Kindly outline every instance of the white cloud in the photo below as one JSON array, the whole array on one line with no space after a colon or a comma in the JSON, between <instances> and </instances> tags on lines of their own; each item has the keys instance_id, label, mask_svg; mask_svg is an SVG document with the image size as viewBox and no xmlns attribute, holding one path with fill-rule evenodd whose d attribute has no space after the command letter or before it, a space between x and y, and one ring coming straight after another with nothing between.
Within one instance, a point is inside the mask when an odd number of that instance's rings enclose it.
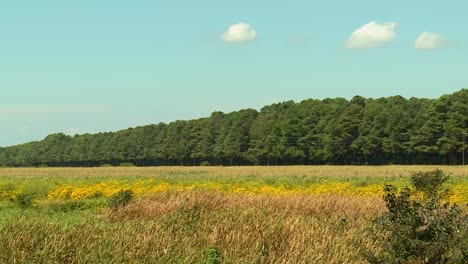
<instances>
[{"instance_id":1,"label":"white cloud","mask_svg":"<svg viewBox=\"0 0 468 264\"><path fill-rule=\"evenodd\" d=\"M255 40L257 36L257 34L256 30L246 23L238 23L230 26L227 32L223 33L221 37L222 40L227 43L246 43Z\"/></svg>"},{"instance_id":2,"label":"white cloud","mask_svg":"<svg viewBox=\"0 0 468 264\"><path fill-rule=\"evenodd\" d=\"M346 48L353 49L363 49L378 48L383 46L391 42L395 39L396 35L395 31L399 23L394 22L390 22L379 24L375 21L373 21L359 28L353 32L345 45Z\"/></svg>"},{"instance_id":3,"label":"white cloud","mask_svg":"<svg viewBox=\"0 0 468 264\"><path fill-rule=\"evenodd\" d=\"M444 46L445 42L444 38L439 33L427 32L422 32L416 40L415 43L415 48L418 49L435 49L440 48Z\"/></svg>"}]
</instances>

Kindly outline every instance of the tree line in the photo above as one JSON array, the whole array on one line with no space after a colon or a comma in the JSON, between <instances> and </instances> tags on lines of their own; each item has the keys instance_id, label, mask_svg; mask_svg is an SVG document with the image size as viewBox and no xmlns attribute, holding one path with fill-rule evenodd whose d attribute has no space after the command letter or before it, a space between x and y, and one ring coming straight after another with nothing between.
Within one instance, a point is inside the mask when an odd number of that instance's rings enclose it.
<instances>
[{"instance_id":1,"label":"tree line","mask_svg":"<svg viewBox=\"0 0 468 264\"><path fill-rule=\"evenodd\" d=\"M49 135L44 140L0 149L0 166L22 167L27 166L100 166L104 164L117 165L124 163L132 163L139 166L172 165L273 165L318 164L462 164L463 139L468 123L468 88L457 92L434 99L414 98L406 99L400 96L374 99L356 96L349 100L342 98L318 100L310 99L297 103L290 101L265 106L259 111L248 109L230 113L215 112L209 117L187 121L176 121L168 124L162 123L132 128L115 132L69 136L62 133Z\"/></svg>"}]
</instances>

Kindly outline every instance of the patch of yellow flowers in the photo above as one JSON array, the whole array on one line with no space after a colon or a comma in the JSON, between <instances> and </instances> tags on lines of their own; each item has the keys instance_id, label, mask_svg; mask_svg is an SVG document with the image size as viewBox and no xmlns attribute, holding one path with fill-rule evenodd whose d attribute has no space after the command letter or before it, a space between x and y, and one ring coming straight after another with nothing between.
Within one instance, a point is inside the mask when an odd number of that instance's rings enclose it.
<instances>
[{"instance_id":1,"label":"patch of yellow flowers","mask_svg":"<svg viewBox=\"0 0 468 264\"><path fill-rule=\"evenodd\" d=\"M12 201L16 200L16 198L19 194L23 193L22 192L21 188L17 190L10 190L6 191L4 190L0 190L0 200Z\"/></svg>"},{"instance_id":2,"label":"patch of yellow flowers","mask_svg":"<svg viewBox=\"0 0 468 264\"><path fill-rule=\"evenodd\" d=\"M47 192L47 200L81 200L96 197L109 197L122 190L132 190L136 195L141 196L164 192L175 191L198 190L210 190L222 192L227 194L231 193L257 195L324 195L328 194L351 195L366 197L375 197L380 198L383 194L383 186L380 184L372 184L361 186L357 186L348 182L332 181L320 183L315 183L307 186L281 185L270 185L264 182L246 183L239 182L235 183L211 181L207 181L191 183L186 183L178 182L174 183L164 182L159 182L154 179L128 180L117 180L113 179L91 184L80 182L64 184L58 185ZM468 204L468 185L464 184L451 185L451 191L450 202L461 204ZM0 191L0 200L9 201L14 201L19 194L26 192L25 186L21 185L14 187L6 188L6 186L1 186Z\"/></svg>"},{"instance_id":3,"label":"patch of yellow flowers","mask_svg":"<svg viewBox=\"0 0 468 264\"><path fill-rule=\"evenodd\" d=\"M257 184L253 185L245 184L225 184L218 182L204 182L188 184L177 183L157 182L152 179L129 182L114 180L107 181L95 184L83 185L62 185L49 192L47 198L50 200L80 200L100 196L109 197L122 190L131 190L137 195L141 196L170 191L196 190L212 190L227 193L274 195L298 195L302 194L309 195L337 194L344 195L354 195L366 197L382 197L383 193L383 187L379 184L372 184L364 186L358 186L345 182L329 182L312 184L308 186L275 186L264 184ZM456 185L452 187L452 195L450 201L455 203L462 204L468 203L468 186L464 185Z\"/></svg>"},{"instance_id":4,"label":"patch of yellow flowers","mask_svg":"<svg viewBox=\"0 0 468 264\"><path fill-rule=\"evenodd\" d=\"M450 201L453 203L462 204L468 204L468 185L464 184L459 184L461 185L456 185L452 187L452 193Z\"/></svg>"}]
</instances>

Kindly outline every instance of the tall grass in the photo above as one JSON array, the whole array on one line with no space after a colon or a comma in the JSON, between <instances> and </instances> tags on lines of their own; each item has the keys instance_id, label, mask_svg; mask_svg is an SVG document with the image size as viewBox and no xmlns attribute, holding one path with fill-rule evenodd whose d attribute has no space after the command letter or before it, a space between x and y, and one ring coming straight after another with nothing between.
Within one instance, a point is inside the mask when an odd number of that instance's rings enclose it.
<instances>
[{"instance_id":1,"label":"tall grass","mask_svg":"<svg viewBox=\"0 0 468 264\"><path fill-rule=\"evenodd\" d=\"M384 204L379 200L336 195L318 196L296 196L228 195L217 192L184 191L163 193L139 199L127 206L116 210L106 210L97 215L85 211L62 214L49 214L39 210L30 210L26 212L11 211L7 216L3 215L0 221L0 263L40 263L45 262L78 263L200 263L203 259L203 253L207 248L214 247L221 251L224 263L352 263L363 261L363 249L376 250L381 243L372 239L372 231L368 226L369 221L384 210Z\"/></svg>"}]
</instances>

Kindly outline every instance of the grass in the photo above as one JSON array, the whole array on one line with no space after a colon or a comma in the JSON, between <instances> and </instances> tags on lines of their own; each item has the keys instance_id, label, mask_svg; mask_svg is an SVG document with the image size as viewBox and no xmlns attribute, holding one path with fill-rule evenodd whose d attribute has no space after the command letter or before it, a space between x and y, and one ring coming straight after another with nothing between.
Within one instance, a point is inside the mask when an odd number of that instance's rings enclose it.
<instances>
[{"instance_id":1,"label":"grass","mask_svg":"<svg viewBox=\"0 0 468 264\"><path fill-rule=\"evenodd\" d=\"M109 168L52 168L0 169L0 263L216 263L316 263L363 263L365 251L378 252L381 248L381 242L374 239L377 231L371 222L386 210L380 195L386 182L402 186L409 185L407 172L434 169L420 166L344 167L319 166L315 167L294 166L290 167L267 167L139 168L135 167ZM453 190L452 200L464 204L468 203L468 177L462 167L437 167L453 174L450 186ZM109 209L109 199L119 191L129 189L137 196L127 205ZM18 200L24 194L32 194L31 203L21 206Z\"/></svg>"},{"instance_id":2,"label":"grass","mask_svg":"<svg viewBox=\"0 0 468 264\"><path fill-rule=\"evenodd\" d=\"M250 175L258 177L271 176L303 176L326 177L378 177L409 176L411 173L421 171L429 171L439 169L454 176L468 176L468 170L462 166L404 166L396 165L394 166L274 166L268 167L264 166L236 167L106 167L84 168L0 168L0 177L31 178L43 177L54 178L58 177L77 178L87 177L87 178L108 176L113 177L143 176L150 177L170 178L173 176L184 177L193 177L194 175L231 177L246 176Z\"/></svg>"},{"instance_id":3,"label":"grass","mask_svg":"<svg viewBox=\"0 0 468 264\"><path fill-rule=\"evenodd\" d=\"M137 200L131 204L118 210L103 210L97 213L90 210L58 211L52 213L42 207L27 210L11 209L8 214L2 216L0 222L0 234L3 238L0 242L0 262L5 263L79 262L134 263L198 263L203 260L203 251L210 247L218 247L223 254L227 263L302 263L321 262L342 263L362 260L363 245L372 249L376 244L368 230L368 221L384 209L382 203L377 200L366 200L343 196L322 196L318 197L306 196L271 197L265 196L227 195L214 192L191 191L163 193Z\"/></svg>"}]
</instances>

